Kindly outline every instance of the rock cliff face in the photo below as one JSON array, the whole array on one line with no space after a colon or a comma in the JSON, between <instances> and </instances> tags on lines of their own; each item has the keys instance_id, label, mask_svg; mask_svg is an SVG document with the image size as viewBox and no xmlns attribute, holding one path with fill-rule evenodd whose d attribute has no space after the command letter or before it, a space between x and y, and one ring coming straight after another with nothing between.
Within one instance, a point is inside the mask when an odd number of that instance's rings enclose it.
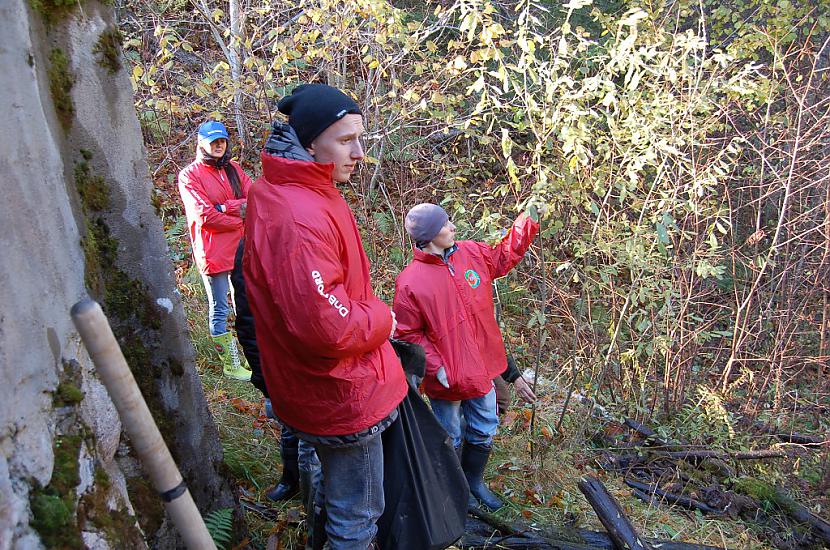
<instances>
[{"instance_id":1,"label":"rock cliff face","mask_svg":"<svg viewBox=\"0 0 830 550\"><path fill-rule=\"evenodd\" d=\"M134 456L113 406L72 325L68 310L87 295L101 302L144 395L202 513L235 506L231 486L221 471L221 447L193 363L193 354L160 223L151 204L151 186L128 76L120 65L117 30L111 8L93 1L35 0L4 0L0 5L2 91L0 109L4 116L0 137L2 186L0 248L0 387L0 548L175 548L179 543L158 499Z\"/></svg>"}]
</instances>

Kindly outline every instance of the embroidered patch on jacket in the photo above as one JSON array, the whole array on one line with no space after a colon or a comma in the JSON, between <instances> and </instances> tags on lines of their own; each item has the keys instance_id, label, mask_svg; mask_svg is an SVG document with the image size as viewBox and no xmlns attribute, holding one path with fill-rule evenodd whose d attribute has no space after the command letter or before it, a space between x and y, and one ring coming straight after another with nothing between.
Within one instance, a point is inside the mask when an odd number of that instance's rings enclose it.
<instances>
[{"instance_id":1,"label":"embroidered patch on jacket","mask_svg":"<svg viewBox=\"0 0 830 550\"><path fill-rule=\"evenodd\" d=\"M481 284L481 279L479 275L476 271L470 269L465 272L465 278L472 288L476 288Z\"/></svg>"}]
</instances>

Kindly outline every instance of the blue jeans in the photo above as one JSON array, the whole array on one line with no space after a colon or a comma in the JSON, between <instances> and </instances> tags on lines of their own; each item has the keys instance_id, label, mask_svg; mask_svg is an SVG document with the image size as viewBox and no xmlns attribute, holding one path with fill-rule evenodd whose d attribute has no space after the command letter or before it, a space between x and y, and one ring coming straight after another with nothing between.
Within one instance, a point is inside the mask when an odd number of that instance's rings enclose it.
<instances>
[{"instance_id":1,"label":"blue jeans","mask_svg":"<svg viewBox=\"0 0 830 550\"><path fill-rule=\"evenodd\" d=\"M493 388L485 395L477 398L460 401L450 401L429 398L434 415L452 438L454 447L459 447L462 442L462 413L465 421L463 440L473 444L487 446L491 444L499 424L497 412L495 388Z\"/></svg>"},{"instance_id":2,"label":"blue jeans","mask_svg":"<svg viewBox=\"0 0 830 550\"><path fill-rule=\"evenodd\" d=\"M217 274L209 275L202 274L202 278L205 288L208 300L209 312L209 327L211 336L217 336L227 332L227 320L230 309L228 299L229 291L231 294L231 299L233 299L233 290L230 284L229 276L230 271Z\"/></svg>"},{"instance_id":3,"label":"blue jeans","mask_svg":"<svg viewBox=\"0 0 830 550\"><path fill-rule=\"evenodd\" d=\"M379 432L369 439L353 445L342 447L333 447L320 444L315 445L316 451L322 465L323 477L321 486L317 493L317 503L315 507L324 503L327 514L326 529L328 537L328 547L334 550L365 550L374 538L377 532L376 522L382 514L384 507L383 478L383 454L382 439Z\"/></svg>"},{"instance_id":4,"label":"blue jeans","mask_svg":"<svg viewBox=\"0 0 830 550\"><path fill-rule=\"evenodd\" d=\"M321 481L321 466L314 447L312 444L298 438L294 432L287 428L279 420L273 411L271 400L268 398L265 399L265 412L267 418L278 421L282 427L280 439L287 440L298 440L298 470L311 472L311 477L312 487L316 490Z\"/></svg>"}]
</instances>

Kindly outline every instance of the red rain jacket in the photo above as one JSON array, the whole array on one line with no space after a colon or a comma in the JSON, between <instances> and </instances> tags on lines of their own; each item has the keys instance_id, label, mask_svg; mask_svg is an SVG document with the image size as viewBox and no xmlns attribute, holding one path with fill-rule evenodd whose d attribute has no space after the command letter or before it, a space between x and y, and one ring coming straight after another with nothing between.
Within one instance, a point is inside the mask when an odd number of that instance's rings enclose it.
<instances>
[{"instance_id":1,"label":"red rain jacket","mask_svg":"<svg viewBox=\"0 0 830 550\"><path fill-rule=\"evenodd\" d=\"M353 214L332 180L333 165L285 159L262 153L263 176L253 185L248 204L243 265L248 300L253 312L264 377L277 416L289 426L314 435L328 436L353 434L369 428L388 416L406 394L407 386L401 364L388 340L392 326L391 309L372 293L368 263Z\"/></svg>"},{"instance_id":2,"label":"red rain jacket","mask_svg":"<svg viewBox=\"0 0 830 550\"><path fill-rule=\"evenodd\" d=\"M232 270L236 249L244 231L243 221L240 215L241 206L246 200L252 181L237 162L231 161L239 176L242 198L236 199L225 171L208 165L198 159L179 172L178 187L184 205L194 257L198 268L204 274L213 275ZM223 214L214 207L219 204L225 204L226 210Z\"/></svg>"},{"instance_id":3,"label":"red rain jacket","mask_svg":"<svg viewBox=\"0 0 830 550\"><path fill-rule=\"evenodd\" d=\"M502 337L495 318L491 281L507 274L521 259L539 231L539 224L522 214L514 223L512 228L499 244L493 247L481 242L457 241L457 250L450 255L447 263L437 256L415 248L413 261L397 276L394 306L397 321L396 338L422 345L426 352L427 362L424 389L429 397L452 401L476 398L485 395L492 387L492 381L505 370L506 356ZM437 380L436 373L441 365L445 368L450 388L444 388Z\"/></svg>"}]
</instances>

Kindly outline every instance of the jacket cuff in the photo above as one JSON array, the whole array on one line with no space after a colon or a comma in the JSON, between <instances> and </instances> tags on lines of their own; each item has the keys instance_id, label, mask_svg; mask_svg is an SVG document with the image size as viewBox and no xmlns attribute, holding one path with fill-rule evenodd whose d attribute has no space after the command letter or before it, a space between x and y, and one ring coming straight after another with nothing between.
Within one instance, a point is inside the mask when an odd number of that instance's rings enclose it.
<instances>
[{"instance_id":1,"label":"jacket cuff","mask_svg":"<svg viewBox=\"0 0 830 550\"><path fill-rule=\"evenodd\" d=\"M509 383L513 383L521 376L513 356L507 353L507 366L503 373L502 371L501 378Z\"/></svg>"}]
</instances>

